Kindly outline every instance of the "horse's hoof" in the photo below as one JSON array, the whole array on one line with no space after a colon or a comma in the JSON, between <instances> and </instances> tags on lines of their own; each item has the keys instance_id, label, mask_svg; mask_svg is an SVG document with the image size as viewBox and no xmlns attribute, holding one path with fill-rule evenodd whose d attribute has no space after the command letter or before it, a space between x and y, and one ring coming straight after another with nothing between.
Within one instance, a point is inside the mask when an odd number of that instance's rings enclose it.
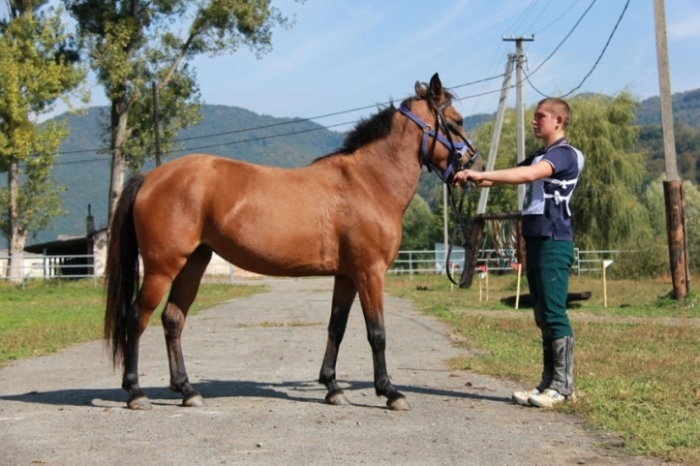
<instances>
[{"instance_id":1,"label":"horse's hoof","mask_svg":"<svg viewBox=\"0 0 700 466\"><path fill-rule=\"evenodd\" d=\"M204 405L204 401L203 397L199 395L196 395L189 398L185 399L184 398L182 405L186 407L203 407Z\"/></svg>"},{"instance_id":2,"label":"horse's hoof","mask_svg":"<svg viewBox=\"0 0 700 466\"><path fill-rule=\"evenodd\" d=\"M148 398L144 396L142 396L128 401L127 405L130 409L137 410L149 410L153 408Z\"/></svg>"},{"instance_id":3,"label":"horse's hoof","mask_svg":"<svg viewBox=\"0 0 700 466\"><path fill-rule=\"evenodd\" d=\"M326 395L325 399L328 404L335 405L348 405L350 404L348 400L342 391L338 391L334 392L330 392Z\"/></svg>"},{"instance_id":4,"label":"horse's hoof","mask_svg":"<svg viewBox=\"0 0 700 466\"><path fill-rule=\"evenodd\" d=\"M388 408L395 411L409 411L412 409L406 398L402 396L389 401L388 399L387 404Z\"/></svg>"}]
</instances>

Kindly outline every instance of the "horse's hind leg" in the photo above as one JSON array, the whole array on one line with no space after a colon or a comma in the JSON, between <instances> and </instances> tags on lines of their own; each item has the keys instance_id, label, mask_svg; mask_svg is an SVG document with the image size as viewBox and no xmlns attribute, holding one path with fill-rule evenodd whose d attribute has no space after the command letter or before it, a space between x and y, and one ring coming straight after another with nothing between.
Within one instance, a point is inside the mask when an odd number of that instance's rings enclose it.
<instances>
[{"instance_id":1,"label":"horse's hind leg","mask_svg":"<svg viewBox=\"0 0 700 466\"><path fill-rule=\"evenodd\" d=\"M170 369L170 389L179 392L183 395L183 405L193 407L204 405L200 394L193 388L188 379L181 347L181 334L184 327L187 313L197 294L201 279L211 258L212 252L208 246L200 246L188 259L186 264L177 276L173 282L166 306L161 316L163 326L165 333L166 344Z\"/></svg>"},{"instance_id":2,"label":"horse's hind leg","mask_svg":"<svg viewBox=\"0 0 700 466\"><path fill-rule=\"evenodd\" d=\"M124 368L122 388L127 391L129 396L127 404L130 409L144 410L151 409L150 402L139 386L138 373L139 340L149 321L150 317L165 293L170 283L170 279L162 275L146 274L137 301L132 304L126 315L126 345L124 353Z\"/></svg>"},{"instance_id":3,"label":"horse's hind leg","mask_svg":"<svg viewBox=\"0 0 700 466\"><path fill-rule=\"evenodd\" d=\"M329 404L339 405L348 404L348 402L338 385L336 379L336 365L339 348L344 336L350 309L357 293L354 283L349 279L342 277L336 277L334 287L332 302L332 310L328 328L328 340L323 362L320 373L319 382L327 386L328 392L325 398Z\"/></svg>"}]
</instances>

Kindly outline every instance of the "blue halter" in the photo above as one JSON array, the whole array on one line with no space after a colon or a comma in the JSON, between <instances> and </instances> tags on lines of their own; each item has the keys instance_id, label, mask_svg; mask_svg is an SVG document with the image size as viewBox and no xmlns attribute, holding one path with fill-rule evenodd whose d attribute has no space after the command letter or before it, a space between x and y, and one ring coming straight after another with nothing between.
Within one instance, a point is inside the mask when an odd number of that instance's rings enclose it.
<instances>
[{"instance_id":1,"label":"blue halter","mask_svg":"<svg viewBox=\"0 0 700 466\"><path fill-rule=\"evenodd\" d=\"M453 141L444 136L423 121L409 109L402 105L398 110L404 115L413 121L422 129L423 133L420 152L421 156L422 164L426 166L430 173L434 169L439 177L444 183L448 183L448 181L455 171L461 169L461 158L466 154L468 149L474 147L471 141L468 138L465 142ZM432 164L428 154L428 141L431 136L441 143L450 151L451 159L445 171L440 174L438 168ZM474 155L466 165L470 167L480 155L479 151L475 150ZM440 115L438 115L438 122L440 119Z\"/></svg>"}]
</instances>

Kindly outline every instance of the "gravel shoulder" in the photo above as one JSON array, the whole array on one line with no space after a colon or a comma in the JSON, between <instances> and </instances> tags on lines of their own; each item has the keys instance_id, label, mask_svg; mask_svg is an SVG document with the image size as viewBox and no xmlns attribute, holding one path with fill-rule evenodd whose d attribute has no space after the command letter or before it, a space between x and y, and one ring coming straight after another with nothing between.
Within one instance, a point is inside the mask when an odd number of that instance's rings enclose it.
<instances>
[{"instance_id":1,"label":"gravel shoulder","mask_svg":"<svg viewBox=\"0 0 700 466\"><path fill-rule=\"evenodd\" d=\"M452 343L449 326L416 310L406 301L386 296L387 362L392 380L414 408L409 412L392 412L374 395L371 355L358 302L354 304L338 363L338 378L351 404L343 407L324 404L325 388L316 382L324 352L333 281L326 279L266 280L269 292L225 303L189 318L183 337L183 348L191 381L206 399L204 408L182 408L179 396L167 390L169 375L161 326L152 324L141 339L140 382L154 406L150 412L131 411L125 408L126 394L120 387L120 375L112 370L109 355L101 341L78 345L52 355L21 360L0 369L0 465L64 465L125 464L136 465L249 464L272 465L361 464L384 465L622 465L649 466L663 464L646 458L625 456L615 445L616 439L585 430L576 417L513 405L509 397L517 384L469 372L449 370L445 361L461 353Z\"/></svg>"}]
</instances>

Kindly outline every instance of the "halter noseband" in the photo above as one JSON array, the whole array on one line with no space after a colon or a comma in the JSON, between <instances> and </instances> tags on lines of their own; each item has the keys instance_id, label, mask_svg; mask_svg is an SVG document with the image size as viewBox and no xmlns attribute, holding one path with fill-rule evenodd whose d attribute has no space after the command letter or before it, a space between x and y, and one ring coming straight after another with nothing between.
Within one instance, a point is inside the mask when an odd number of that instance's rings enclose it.
<instances>
[{"instance_id":1,"label":"halter noseband","mask_svg":"<svg viewBox=\"0 0 700 466\"><path fill-rule=\"evenodd\" d=\"M424 122L407 107L402 106L397 110L417 124L423 130L420 152L422 163L427 167L429 172L434 169L439 177L444 183L448 183L454 172L466 168L470 168L481 155L480 151L473 146L471 140L467 139L462 142L452 140L450 133L443 121L445 118L439 110L436 113L437 126L443 129L447 137L443 136L440 132ZM428 140L431 136L441 143L449 150L451 159L446 169L440 174L438 169L432 162L429 155L428 146ZM473 155L468 162L462 164L461 160L470 148L473 152ZM430 152L434 152L434 143Z\"/></svg>"}]
</instances>

